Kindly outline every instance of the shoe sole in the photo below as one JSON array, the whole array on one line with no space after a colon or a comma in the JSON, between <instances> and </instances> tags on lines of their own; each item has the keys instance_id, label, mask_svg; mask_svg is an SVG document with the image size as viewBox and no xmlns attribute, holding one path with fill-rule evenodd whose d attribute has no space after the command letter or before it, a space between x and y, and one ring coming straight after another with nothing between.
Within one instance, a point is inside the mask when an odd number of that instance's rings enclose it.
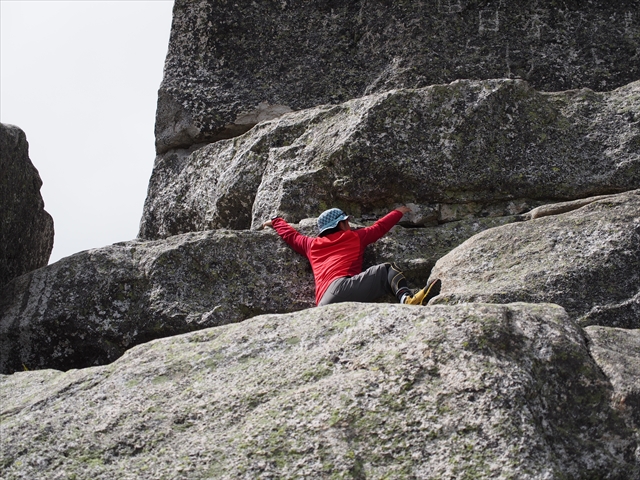
<instances>
[{"instance_id":1,"label":"shoe sole","mask_svg":"<svg viewBox=\"0 0 640 480\"><path fill-rule=\"evenodd\" d=\"M441 279L436 279L428 285L426 295L422 301L421 305L427 305L429 301L440 293L441 289Z\"/></svg>"}]
</instances>

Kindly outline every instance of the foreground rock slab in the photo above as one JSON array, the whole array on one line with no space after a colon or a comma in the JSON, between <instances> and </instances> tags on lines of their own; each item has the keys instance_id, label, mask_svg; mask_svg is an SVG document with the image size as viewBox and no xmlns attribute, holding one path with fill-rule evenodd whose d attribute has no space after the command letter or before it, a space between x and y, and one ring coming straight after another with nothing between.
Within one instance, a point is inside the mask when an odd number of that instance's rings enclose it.
<instances>
[{"instance_id":1,"label":"foreground rock slab","mask_svg":"<svg viewBox=\"0 0 640 480\"><path fill-rule=\"evenodd\" d=\"M571 2L511 0L508 4L459 0L428 0L417 2L374 2L363 0L262 2L239 0L233 2L177 0L174 7L172 28L162 85L159 92L156 122L156 148L158 153L238 135L262 120L276 117L288 111L339 103L371 93L445 83L460 79L522 78L542 91L558 91L586 87L599 91L617 88L640 78L639 42L640 26L637 0L619 0L615 2Z\"/></svg>"},{"instance_id":2,"label":"foreground rock slab","mask_svg":"<svg viewBox=\"0 0 640 480\"><path fill-rule=\"evenodd\" d=\"M339 105L327 105L284 115L280 119L263 122L242 136L193 149L176 150L157 156L140 225L139 238L156 239L183 233L219 228L254 229L276 214L292 222L315 216L334 205L361 219L377 218L399 203L411 204L418 215L410 220L418 227L468 218L519 214L545 203L625 191L640 187L640 136L638 132L640 81L610 92L598 93L586 89L555 93L540 93L521 80L465 81L416 89L394 90L358 98Z\"/></svg>"},{"instance_id":3,"label":"foreground rock slab","mask_svg":"<svg viewBox=\"0 0 640 480\"><path fill-rule=\"evenodd\" d=\"M29 158L28 145L25 133L19 127L0 123L0 288L14 278L43 266L47 265L53 248L54 226L52 217L44 210L44 203L40 191L42 181L38 172Z\"/></svg>"},{"instance_id":4,"label":"foreground rock slab","mask_svg":"<svg viewBox=\"0 0 640 480\"><path fill-rule=\"evenodd\" d=\"M439 278L443 281L441 295L431 301L435 303L455 303L474 302L507 303L515 301L540 302L552 302L563 306L571 316L581 324L640 329L640 191L636 190L593 202L567 213L539 218L530 221L510 224L481 232L468 240L438 261L431 274L431 278Z\"/></svg>"},{"instance_id":5,"label":"foreground rock slab","mask_svg":"<svg viewBox=\"0 0 640 480\"><path fill-rule=\"evenodd\" d=\"M559 306L518 304L411 307L399 305L341 304L284 315L264 315L245 322L150 342L132 349L114 364L64 373L50 370L0 376L0 419L3 435L0 461L6 478L221 478L466 478L637 478L639 465L634 461L635 436L608 401L614 389L590 356L583 334Z\"/></svg>"}]
</instances>

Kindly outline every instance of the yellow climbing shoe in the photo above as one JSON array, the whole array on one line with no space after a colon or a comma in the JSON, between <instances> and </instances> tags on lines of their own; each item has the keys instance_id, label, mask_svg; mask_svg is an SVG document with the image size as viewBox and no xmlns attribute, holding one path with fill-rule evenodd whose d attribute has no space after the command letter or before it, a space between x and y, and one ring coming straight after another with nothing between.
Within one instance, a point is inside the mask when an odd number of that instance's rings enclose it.
<instances>
[{"instance_id":1,"label":"yellow climbing shoe","mask_svg":"<svg viewBox=\"0 0 640 480\"><path fill-rule=\"evenodd\" d=\"M430 299L434 297L440 293L441 287L441 282L438 278L421 290L417 291L413 296L406 296L403 302L404 304L413 305L426 305Z\"/></svg>"}]
</instances>

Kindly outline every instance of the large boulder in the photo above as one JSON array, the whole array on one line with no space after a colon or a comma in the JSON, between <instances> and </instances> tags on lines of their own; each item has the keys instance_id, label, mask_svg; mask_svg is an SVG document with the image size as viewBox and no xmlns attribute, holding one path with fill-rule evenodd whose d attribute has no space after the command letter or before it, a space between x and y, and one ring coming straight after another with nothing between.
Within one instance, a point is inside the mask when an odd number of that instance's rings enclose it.
<instances>
[{"instance_id":1,"label":"large boulder","mask_svg":"<svg viewBox=\"0 0 640 480\"><path fill-rule=\"evenodd\" d=\"M173 237L164 241L150 242L132 241L79 253L16 279L0 290L0 372L6 373L23 369L47 368L68 369L108 363L122 355L128 348L152 339L238 321L263 313L299 310L313 305L313 281L308 263L290 249L274 234L268 235L261 232L244 232L212 231Z\"/></svg>"},{"instance_id":2,"label":"large boulder","mask_svg":"<svg viewBox=\"0 0 640 480\"><path fill-rule=\"evenodd\" d=\"M44 209L44 204L40 191L42 181L37 170L29 158L26 135L19 127L0 123L0 288L12 279L25 273L47 265L53 246L54 232L53 219Z\"/></svg>"},{"instance_id":3,"label":"large boulder","mask_svg":"<svg viewBox=\"0 0 640 480\"><path fill-rule=\"evenodd\" d=\"M640 187L640 134L638 129L640 81L602 94L586 89L557 93L540 93L520 80L489 80L485 81L462 81L416 89L396 90L362 97L339 105L318 107L293 113L260 124L241 137L185 150L175 150L157 157L142 218L139 236L145 239L156 239L187 232L221 228L244 229L255 228L276 213L291 221L317 216L323 209L337 205L362 220L382 215L393 203L411 203L419 214L413 222L416 227L466 218L517 214L551 201L570 200L598 194L618 192Z\"/></svg>"},{"instance_id":4,"label":"large boulder","mask_svg":"<svg viewBox=\"0 0 640 480\"><path fill-rule=\"evenodd\" d=\"M617 88L640 78L640 19L637 0L584 2L550 0L497 2L460 0L429 0L416 2L352 0L222 1L177 0L174 5L173 22L163 81L159 91L156 124L156 146L158 153L238 135L262 120L276 117L285 112L338 103L368 94L399 88L419 88L461 79L523 78L542 91L558 91L586 87L599 91Z\"/></svg>"},{"instance_id":5,"label":"large boulder","mask_svg":"<svg viewBox=\"0 0 640 480\"><path fill-rule=\"evenodd\" d=\"M0 461L5 478L225 478L514 478L523 479L562 478L637 479L640 465L634 455L638 440L607 400L614 389L589 354L583 333L559 306L519 304L412 307L403 305L341 304L284 315L264 315L238 325L224 326L140 345L111 365L67 372L48 370L0 376L0 415L3 437Z\"/></svg>"},{"instance_id":6,"label":"large boulder","mask_svg":"<svg viewBox=\"0 0 640 480\"><path fill-rule=\"evenodd\" d=\"M583 325L596 325L640 329L640 189L592 202L582 207L564 214L544 216L525 222L509 224L479 233L440 259L432 270L431 277L442 279L442 293L431 301L435 303L483 302L506 303L516 301L557 303L565 308L571 317Z\"/></svg>"}]
</instances>

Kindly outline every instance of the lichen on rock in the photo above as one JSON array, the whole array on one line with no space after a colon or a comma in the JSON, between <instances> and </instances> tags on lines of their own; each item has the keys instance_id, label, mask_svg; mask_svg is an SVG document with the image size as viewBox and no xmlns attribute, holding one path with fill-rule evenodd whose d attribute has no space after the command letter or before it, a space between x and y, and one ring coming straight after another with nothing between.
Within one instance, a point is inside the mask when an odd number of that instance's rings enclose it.
<instances>
[{"instance_id":1,"label":"lichen on rock","mask_svg":"<svg viewBox=\"0 0 640 480\"><path fill-rule=\"evenodd\" d=\"M542 91L562 91L586 87L598 91L612 90L639 79L640 71L638 56L640 24L637 0L620 0L614 4L604 3L512 0L509 4L455 0L430 0L418 2L325 1L311 2L298 0L258 2L247 0L230 2L177 0L174 5L172 29L162 84L159 91L156 124L156 148L158 153L236 136L248 130L247 118L273 106L282 109L302 110L396 89L417 88L464 79L520 78Z\"/></svg>"},{"instance_id":2,"label":"lichen on rock","mask_svg":"<svg viewBox=\"0 0 640 480\"><path fill-rule=\"evenodd\" d=\"M559 306L538 304L432 306L423 308L399 305L360 305L346 303L291 314L260 316L237 325L223 326L155 341L134 348L111 365L62 373L51 371L25 372L0 377L0 398L3 439L0 461L8 478L27 476L36 479L60 476L128 478L157 478L179 476L194 478L459 478L634 478L639 472L634 460L637 438L608 400L613 388L589 354L583 333Z\"/></svg>"},{"instance_id":3,"label":"lichen on rock","mask_svg":"<svg viewBox=\"0 0 640 480\"><path fill-rule=\"evenodd\" d=\"M611 382L613 389L611 400L612 405L626 418L629 425L636 430L637 436L640 441L640 384L638 380L640 376L640 329L625 329L596 326L587 326L585 330L589 339L589 349L592 356ZM637 459L640 464L640 444L637 453Z\"/></svg>"}]
</instances>

